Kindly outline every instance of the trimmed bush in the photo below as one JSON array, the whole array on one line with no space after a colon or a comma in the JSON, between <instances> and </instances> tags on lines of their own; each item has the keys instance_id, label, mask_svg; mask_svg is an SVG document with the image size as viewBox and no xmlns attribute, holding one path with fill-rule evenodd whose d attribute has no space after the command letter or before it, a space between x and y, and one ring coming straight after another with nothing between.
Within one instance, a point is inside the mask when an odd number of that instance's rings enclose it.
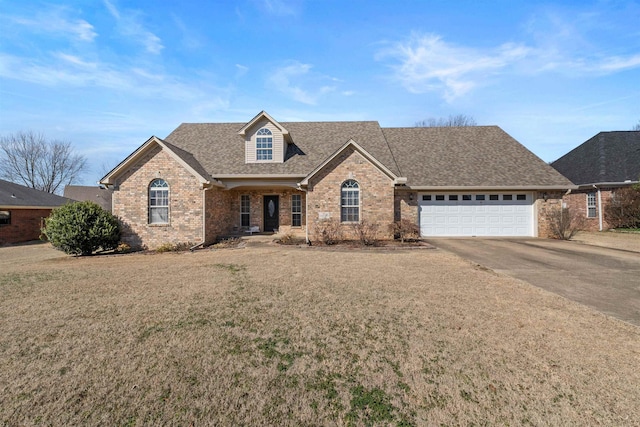
<instances>
[{"instance_id":1,"label":"trimmed bush","mask_svg":"<svg viewBox=\"0 0 640 427\"><path fill-rule=\"evenodd\" d=\"M51 214L45 221L45 226L41 231L56 249L63 251L68 254L79 255L89 255L100 249L105 251L116 249L120 241L120 229L119 224L115 216L101 208L98 204L89 201L70 203L53 210Z\"/></svg>"}]
</instances>

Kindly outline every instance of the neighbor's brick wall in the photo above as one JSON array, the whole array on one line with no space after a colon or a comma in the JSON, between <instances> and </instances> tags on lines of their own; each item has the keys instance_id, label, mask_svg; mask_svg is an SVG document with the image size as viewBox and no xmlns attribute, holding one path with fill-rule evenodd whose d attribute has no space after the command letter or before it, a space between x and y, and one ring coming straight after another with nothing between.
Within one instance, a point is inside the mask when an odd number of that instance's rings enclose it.
<instances>
[{"instance_id":1,"label":"neighbor's brick wall","mask_svg":"<svg viewBox=\"0 0 640 427\"><path fill-rule=\"evenodd\" d=\"M203 239L202 217L203 198L201 186L195 177L159 147L155 147L127 171L118 177L113 195L113 213L121 220L123 231L122 240L134 247L145 246L152 249L166 243L200 243ZM169 209L170 221L168 225L148 225L148 186L155 178L163 178L169 185Z\"/></svg>"},{"instance_id":2,"label":"neighbor's brick wall","mask_svg":"<svg viewBox=\"0 0 640 427\"><path fill-rule=\"evenodd\" d=\"M599 231L599 215L597 190L593 191L596 193L596 218L587 218L587 194L591 191L577 191L577 190L563 197L563 201L573 214L575 213L584 220L582 228L587 231ZM601 189L601 194L603 214L603 230L609 229L610 227L604 216L604 209L611 199L613 192L611 189Z\"/></svg>"},{"instance_id":3,"label":"neighbor's brick wall","mask_svg":"<svg viewBox=\"0 0 640 427\"><path fill-rule=\"evenodd\" d=\"M309 213L308 217L311 236L313 238L314 225L319 219L320 213L327 213L331 219L340 220L341 187L343 182L349 179L354 179L359 183L360 191L360 220L378 224L381 238L393 238L387 227L394 221L394 188L393 181L359 153L351 149L347 149L328 164L309 181L308 204ZM343 230L348 238L354 238L350 224L343 224Z\"/></svg>"},{"instance_id":4,"label":"neighbor's brick wall","mask_svg":"<svg viewBox=\"0 0 640 427\"><path fill-rule=\"evenodd\" d=\"M12 209L8 207L4 208L0 208L0 210L7 210L11 212L11 224L5 225L0 225L0 244L17 243L30 241L39 239L41 227L43 219L48 217L51 213L51 209Z\"/></svg>"},{"instance_id":5,"label":"neighbor's brick wall","mask_svg":"<svg viewBox=\"0 0 640 427\"><path fill-rule=\"evenodd\" d=\"M562 208L562 200L563 192L546 192L547 196L547 200L545 202L542 191L537 193L534 193L535 201L534 209L536 210L538 226L538 237L545 238L554 238L551 226L551 217L553 212Z\"/></svg>"}]
</instances>

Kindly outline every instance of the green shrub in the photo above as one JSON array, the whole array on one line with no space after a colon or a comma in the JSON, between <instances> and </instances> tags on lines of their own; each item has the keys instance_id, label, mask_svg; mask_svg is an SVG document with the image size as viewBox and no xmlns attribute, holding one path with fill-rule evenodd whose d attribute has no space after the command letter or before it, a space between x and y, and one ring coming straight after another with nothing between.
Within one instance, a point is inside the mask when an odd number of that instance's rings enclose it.
<instances>
[{"instance_id":1,"label":"green shrub","mask_svg":"<svg viewBox=\"0 0 640 427\"><path fill-rule=\"evenodd\" d=\"M53 210L51 214L45 221L45 227L41 230L54 247L68 254L79 255L89 255L98 250L111 250L116 249L120 241L120 229L119 224L115 216L101 208L98 204L89 201L70 203Z\"/></svg>"}]
</instances>

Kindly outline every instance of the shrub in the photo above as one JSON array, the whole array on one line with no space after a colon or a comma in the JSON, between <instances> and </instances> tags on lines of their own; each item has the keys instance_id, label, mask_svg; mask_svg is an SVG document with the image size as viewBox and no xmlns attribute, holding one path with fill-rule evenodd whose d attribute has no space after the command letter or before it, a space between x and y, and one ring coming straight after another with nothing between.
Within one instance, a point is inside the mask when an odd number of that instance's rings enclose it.
<instances>
[{"instance_id":1,"label":"shrub","mask_svg":"<svg viewBox=\"0 0 640 427\"><path fill-rule=\"evenodd\" d=\"M604 216L608 224L613 228L640 228L640 189L634 188L624 188L616 191L613 195L610 201L606 206L604 210Z\"/></svg>"},{"instance_id":2,"label":"shrub","mask_svg":"<svg viewBox=\"0 0 640 427\"><path fill-rule=\"evenodd\" d=\"M407 219L403 219L393 223L389 225L390 231L396 239L400 239L403 244L407 240L418 239L420 235L419 225Z\"/></svg>"},{"instance_id":3,"label":"shrub","mask_svg":"<svg viewBox=\"0 0 640 427\"><path fill-rule=\"evenodd\" d=\"M343 239L343 235L341 225L336 219L325 219L317 222L314 227L314 231L315 239L327 245L332 245L338 243Z\"/></svg>"},{"instance_id":4,"label":"shrub","mask_svg":"<svg viewBox=\"0 0 640 427\"><path fill-rule=\"evenodd\" d=\"M569 240L574 237L576 233L584 227L584 218L571 212L569 208L560 208L552 211L549 217L551 230L555 238L562 240Z\"/></svg>"},{"instance_id":5,"label":"shrub","mask_svg":"<svg viewBox=\"0 0 640 427\"><path fill-rule=\"evenodd\" d=\"M360 222L352 225L355 235L358 239L362 245L371 246L375 244L377 240L379 227L378 224L373 223L363 220Z\"/></svg>"},{"instance_id":6,"label":"shrub","mask_svg":"<svg viewBox=\"0 0 640 427\"><path fill-rule=\"evenodd\" d=\"M45 227L41 230L55 248L63 251L68 254L79 255L89 255L100 249L104 251L116 249L120 240L120 229L119 224L115 216L101 208L98 204L88 201L67 204L53 210L51 214L45 221Z\"/></svg>"},{"instance_id":7,"label":"shrub","mask_svg":"<svg viewBox=\"0 0 640 427\"><path fill-rule=\"evenodd\" d=\"M154 250L159 253L170 252L185 252L195 245L190 242L183 242L175 243L165 242L158 247Z\"/></svg>"}]
</instances>

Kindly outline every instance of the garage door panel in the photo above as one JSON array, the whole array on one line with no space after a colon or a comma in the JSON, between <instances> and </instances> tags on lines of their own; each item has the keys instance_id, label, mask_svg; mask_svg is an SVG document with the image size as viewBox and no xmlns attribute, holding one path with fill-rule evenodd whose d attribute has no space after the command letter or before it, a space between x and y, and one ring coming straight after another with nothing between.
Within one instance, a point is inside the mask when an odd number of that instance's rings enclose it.
<instances>
[{"instance_id":1,"label":"garage door panel","mask_svg":"<svg viewBox=\"0 0 640 427\"><path fill-rule=\"evenodd\" d=\"M431 200L419 199L420 228L422 236L533 236L534 223L533 208L533 196L528 192L525 200L513 200L517 197L512 193L511 201L500 195L498 200L490 200L489 194L485 193L485 200L477 200L475 192L470 200L462 200L462 193L448 193L444 195L444 200L438 200L432 195ZM456 195L458 200L453 197L449 200L451 195Z\"/></svg>"}]
</instances>

